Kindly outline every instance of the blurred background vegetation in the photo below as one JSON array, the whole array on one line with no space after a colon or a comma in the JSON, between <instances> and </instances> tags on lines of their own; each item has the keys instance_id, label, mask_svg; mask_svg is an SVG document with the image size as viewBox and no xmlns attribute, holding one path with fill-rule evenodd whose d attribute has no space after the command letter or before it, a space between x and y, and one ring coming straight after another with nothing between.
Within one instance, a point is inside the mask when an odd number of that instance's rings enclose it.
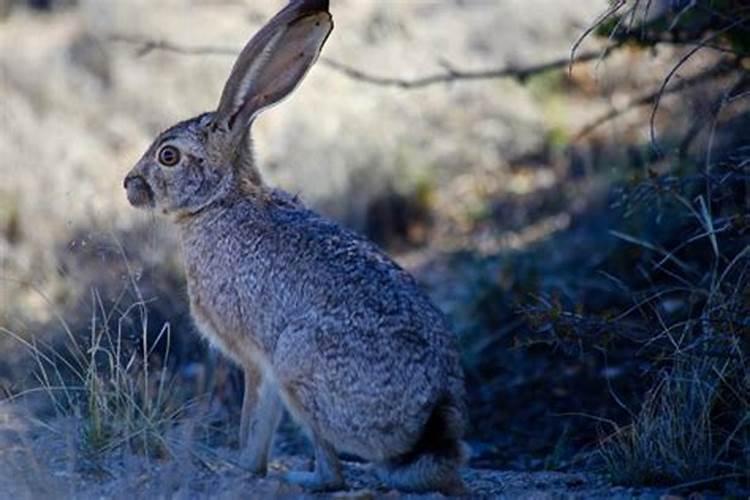
<instances>
[{"instance_id":1,"label":"blurred background vegetation","mask_svg":"<svg viewBox=\"0 0 750 500\"><path fill-rule=\"evenodd\" d=\"M453 323L462 345L473 424L468 437L475 467L528 470L587 470L605 473L616 483L746 493L750 485L750 6L740 0L633 0L423 1L331 0L336 28L321 60L294 97L258 120L254 130L259 161L269 182L299 194L315 208L373 238L418 278ZM283 3L225 0L0 0L0 397L26 400L42 421L73 415L83 422L74 446L97 455L121 448L163 456L174 453L170 433L188 417L200 416L200 436L207 446L233 445L241 386L235 369L207 350L190 323L178 239L167 222L128 207L120 180L160 129L213 107L236 54L250 34ZM280 447L293 451L303 444L290 429Z\"/></svg>"}]
</instances>

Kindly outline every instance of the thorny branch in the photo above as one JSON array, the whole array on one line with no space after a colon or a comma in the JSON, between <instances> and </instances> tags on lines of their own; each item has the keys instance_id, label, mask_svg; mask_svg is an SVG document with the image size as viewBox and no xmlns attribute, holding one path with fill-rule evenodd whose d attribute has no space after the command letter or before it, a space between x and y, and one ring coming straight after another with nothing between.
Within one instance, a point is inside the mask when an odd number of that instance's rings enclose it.
<instances>
[{"instance_id":1,"label":"thorny branch","mask_svg":"<svg viewBox=\"0 0 750 500\"><path fill-rule=\"evenodd\" d=\"M531 76L575 64L603 58L620 45L618 44L607 48L580 54L573 60L567 57L526 67L505 67L471 71L458 69L449 64L443 64L447 71L410 79L375 75L327 57L320 57L321 64L354 80L376 85L406 89L422 88L438 84L467 80L480 80L510 78L523 82ZM237 55L237 51L229 48L210 46L198 46L186 47L162 40L151 40L129 35L111 35L109 41L129 44L137 47L137 56L142 57L154 51L164 51L187 55Z\"/></svg>"}]
</instances>

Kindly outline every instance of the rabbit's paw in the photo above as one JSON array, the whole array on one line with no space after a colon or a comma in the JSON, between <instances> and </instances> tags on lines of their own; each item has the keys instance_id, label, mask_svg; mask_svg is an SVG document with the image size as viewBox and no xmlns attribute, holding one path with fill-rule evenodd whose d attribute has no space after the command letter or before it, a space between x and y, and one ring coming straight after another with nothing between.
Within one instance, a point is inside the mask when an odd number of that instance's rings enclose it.
<instances>
[{"instance_id":1,"label":"rabbit's paw","mask_svg":"<svg viewBox=\"0 0 750 500\"><path fill-rule=\"evenodd\" d=\"M252 474L258 476L266 476L268 472L268 466L266 461L256 461L248 460L243 458L241 461L241 465L243 469Z\"/></svg>"},{"instance_id":2,"label":"rabbit's paw","mask_svg":"<svg viewBox=\"0 0 750 500\"><path fill-rule=\"evenodd\" d=\"M309 491L332 491L344 489L345 485L343 478L340 476L324 477L317 472L293 471L289 471L284 476L284 480L289 483L298 485Z\"/></svg>"}]
</instances>

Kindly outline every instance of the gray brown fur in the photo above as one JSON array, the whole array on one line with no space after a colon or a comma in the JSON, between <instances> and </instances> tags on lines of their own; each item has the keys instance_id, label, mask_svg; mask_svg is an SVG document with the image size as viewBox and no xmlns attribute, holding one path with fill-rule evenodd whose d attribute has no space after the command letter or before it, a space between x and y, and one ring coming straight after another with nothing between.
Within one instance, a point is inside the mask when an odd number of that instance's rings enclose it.
<instances>
[{"instance_id":1,"label":"gray brown fur","mask_svg":"<svg viewBox=\"0 0 750 500\"><path fill-rule=\"evenodd\" d=\"M236 63L216 113L207 113L179 124L161 134L126 178L125 185L132 204L153 207L172 217L180 228L192 313L198 327L211 343L245 369L246 390L242 420L243 461L254 472L265 473L273 433L284 406L308 433L315 447L316 467L314 473L290 473L288 479L316 489L332 489L344 486L335 452L347 452L377 464L384 482L404 490L458 492L463 488L458 469L466 457L460 440L465 426L464 385L456 341L443 317L410 275L367 240L313 212L287 193L265 186L253 161L248 130L258 112L289 94L313 64L332 27L326 1L292 1L251 40ZM160 164L159 153L168 145L180 152L179 163L170 167Z\"/></svg>"}]
</instances>

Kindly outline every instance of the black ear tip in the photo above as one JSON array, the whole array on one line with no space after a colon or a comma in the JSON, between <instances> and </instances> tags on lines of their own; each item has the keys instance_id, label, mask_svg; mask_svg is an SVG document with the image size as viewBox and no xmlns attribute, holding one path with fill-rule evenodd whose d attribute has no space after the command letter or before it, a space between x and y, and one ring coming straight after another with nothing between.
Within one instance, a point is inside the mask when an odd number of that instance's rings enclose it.
<instances>
[{"instance_id":1,"label":"black ear tip","mask_svg":"<svg viewBox=\"0 0 750 500\"><path fill-rule=\"evenodd\" d=\"M329 11L329 0L300 0L300 5L303 9L313 11ZM296 0L292 0L293 3Z\"/></svg>"}]
</instances>

